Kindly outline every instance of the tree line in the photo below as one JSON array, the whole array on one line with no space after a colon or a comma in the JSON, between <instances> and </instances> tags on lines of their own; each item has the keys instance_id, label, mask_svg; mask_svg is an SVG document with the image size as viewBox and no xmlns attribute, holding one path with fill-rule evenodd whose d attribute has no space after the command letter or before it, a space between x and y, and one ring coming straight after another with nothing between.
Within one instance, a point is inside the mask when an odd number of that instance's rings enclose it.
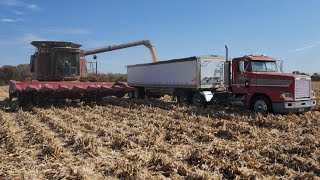
<instances>
[{"instance_id":1,"label":"tree line","mask_svg":"<svg viewBox=\"0 0 320 180\"><path fill-rule=\"evenodd\" d=\"M16 66L6 65L0 67L0 85L6 85L8 84L10 80L23 81L30 81L32 78L32 74L30 71L30 69L29 64L21 64Z\"/></svg>"},{"instance_id":2,"label":"tree line","mask_svg":"<svg viewBox=\"0 0 320 180\"><path fill-rule=\"evenodd\" d=\"M313 73L311 76L312 81L320 81L320 74L318 73ZM295 71L293 71L292 74L297 74L306 75L310 76L311 75L303 72Z\"/></svg>"},{"instance_id":3,"label":"tree line","mask_svg":"<svg viewBox=\"0 0 320 180\"><path fill-rule=\"evenodd\" d=\"M110 73L104 74L105 73L101 74L98 74L97 77L97 81L102 82L118 82L116 81L125 82L127 81L127 74L115 73Z\"/></svg>"},{"instance_id":4,"label":"tree line","mask_svg":"<svg viewBox=\"0 0 320 180\"><path fill-rule=\"evenodd\" d=\"M32 79L32 73L30 72L30 68L29 64L22 64L15 66L9 65L5 65L1 67L0 68L0 85L6 85L8 84L10 80L23 81L31 81ZM104 74L106 73L101 73L97 75L96 80L102 82L114 82L118 81L125 82L127 81L127 76L126 74L116 73L110 73Z\"/></svg>"}]
</instances>

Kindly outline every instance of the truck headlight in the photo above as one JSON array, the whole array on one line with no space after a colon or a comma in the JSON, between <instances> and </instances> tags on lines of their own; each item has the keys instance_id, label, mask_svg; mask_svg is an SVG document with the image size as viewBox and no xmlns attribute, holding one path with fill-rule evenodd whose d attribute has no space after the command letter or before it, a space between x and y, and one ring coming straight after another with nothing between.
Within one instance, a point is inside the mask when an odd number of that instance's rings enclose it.
<instances>
[{"instance_id":1,"label":"truck headlight","mask_svg":"<svg viewBox=\"0 0 320 180\"><path fill-rule=\"evenodd\" d=\"M289 98L293 98L292 94L290 93L282 93L282 97L285 99Z\"/></svg>"}]
</instances>

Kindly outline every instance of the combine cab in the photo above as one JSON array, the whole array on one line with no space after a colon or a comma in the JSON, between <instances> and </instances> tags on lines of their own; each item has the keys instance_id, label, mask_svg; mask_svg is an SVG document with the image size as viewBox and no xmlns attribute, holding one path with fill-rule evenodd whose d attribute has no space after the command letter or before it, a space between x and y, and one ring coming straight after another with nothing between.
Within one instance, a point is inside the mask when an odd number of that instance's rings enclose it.
<instances>
[{"instance_id":1,"label":"combine cab","mask_svg":"<svg viewBox=\"0 0 320 180\"><path fill-rule=\"evenodd\" d=\"M153 62L157 62L157 57L154 49L149 40L147 40L105 47L86 51L80 49L81 45L69 42L45 41L33 41L31 44L35 46L38 50L30 57L30 69L33 74L33 80L30 82L17 82L13 80L10 81L9 90L10 99L17 98L19 105L22 106L31 102L36 103L44 101L63 99L78 99L86 101L99 100L107 96L114 96L121 97L134 89L130 87L125 83L117 82L116 83L96 82L96 79L92 77L88 77L87 68L87 62L84 56L93 55L100 53L121 49L142 45L146 46L152 54Z\"/></svg>"}]
</instances>

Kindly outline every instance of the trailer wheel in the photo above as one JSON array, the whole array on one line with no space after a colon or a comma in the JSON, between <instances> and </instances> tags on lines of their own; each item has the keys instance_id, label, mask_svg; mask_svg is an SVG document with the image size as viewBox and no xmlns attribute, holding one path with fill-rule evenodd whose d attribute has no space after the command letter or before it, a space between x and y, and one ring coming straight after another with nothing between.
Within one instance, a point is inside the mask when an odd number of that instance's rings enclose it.
<instances>
[{"instance_id":1,"label":"trailer wheel","mask_svg":"<svg viewBox=\"0 0 320 180\"><path fill-rule=\"evenodd\" d=\"M203 95L199 93L194 93L192 97L192 105L198 107L206 107L206 102Z\"/></svg>"},{"instance_id":2,"label":"trailer wheel","mask_svg":"<svg viewBox=\"0 0 320 180\"><path fill-rule=\"evenodd\" d=\"M272 108L271 106L271 102L270 101L267 97L263 96L258 96L254 97L254 98L252 102L251 108L254 112L264 114L270 113Z\"/></svg>"},{"instance_id":3,"label":"trailer wheel","mask_svg":"<svg viewBox=\"0 0 320 180\"><path fill-rule=\"evenodd\" d=\"M134 91L134 98L137 99L144 99L145 97L145 92L144 88L136 88Z\"/></svg>"},{"instance_id":4,"label":"trailer wheel","mask_svg":"<svg viewBox=\"0 0 320 180\"><path fill-rule=\"evenodd\" d=\"M179 103L186 104L190 104L191 102L191 98L189 94L179 94L181 95L177 95L177 102Z\"/></svg>"},{"instance_id":5,"label":"trailer wheel","mask_svg":"<svg viewBox=\"0 0 320 180\"><path fill-rule=\"evenodd\" d=\"M134 91L130 91L129 93L128 91L128 96L130 99L134 99L135 98L134 94L135 95Z\"/></svg>"}]
</instances>

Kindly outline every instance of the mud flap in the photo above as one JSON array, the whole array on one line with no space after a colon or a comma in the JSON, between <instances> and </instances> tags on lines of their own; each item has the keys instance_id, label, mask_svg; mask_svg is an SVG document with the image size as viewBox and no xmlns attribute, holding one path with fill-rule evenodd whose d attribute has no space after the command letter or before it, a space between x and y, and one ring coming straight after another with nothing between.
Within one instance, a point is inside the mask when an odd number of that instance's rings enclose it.
<instances>
[{"instance_id":1,"label":"mud flap","mask_svg":"<svg viewBox=\"0 0 320 180\"><path fill-rule=\"evenodd\" d=\"M211 91L202 91L199 93L203 95L206 102L210 102L213 97L213 95Z\"/></svg>"}]
</instances>

